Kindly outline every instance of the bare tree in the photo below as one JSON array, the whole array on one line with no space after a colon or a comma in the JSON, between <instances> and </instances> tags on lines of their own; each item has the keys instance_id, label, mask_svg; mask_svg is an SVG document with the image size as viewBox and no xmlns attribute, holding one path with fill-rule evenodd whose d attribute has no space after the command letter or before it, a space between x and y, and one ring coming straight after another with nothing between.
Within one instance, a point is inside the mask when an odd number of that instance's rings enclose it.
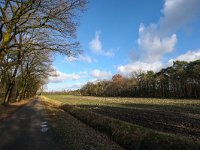
<instances>
[{"instance_id":1,"label":"bare tree","mask_svg":"<svg viewBox=\"0 0 200 150\"><path fill-rule=\"evenodd\" d=\"M24 77L22 66L26 63L27 65L28 61L27 58L34 56L45 62L44 58L45 54L56 53L64 54L68 56L75 55L80 52L80 48L79 43L75 40L76 36L76 29L78 25L78 20L80 15L84 9L87 0L22 0L2 0L0 3L0 74L0 81L4 86L0 87L4 90L4 104L9 103L13 90L15 87L15 83L20 81L19 76ZM20 94L20 93L24 93L24 88L22 91L18 91L18 99ZM39 82L34 79L30 77L30 81ZM22 87L24 87L27 83L22 83ZM45 74L47 70L45 70L41 73ZM6 79L3 84L2 79ZM37 64L42 66L42 63Z\"/></svg>"}]
</instances>

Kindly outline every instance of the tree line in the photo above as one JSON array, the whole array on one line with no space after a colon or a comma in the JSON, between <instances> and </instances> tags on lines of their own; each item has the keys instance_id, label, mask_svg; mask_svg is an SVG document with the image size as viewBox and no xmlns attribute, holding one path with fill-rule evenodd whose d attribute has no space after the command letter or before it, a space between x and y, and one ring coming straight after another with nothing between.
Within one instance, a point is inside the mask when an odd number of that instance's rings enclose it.
<instances>
[{"instance_id":1,"label":"tree line","mask_svg":"<svg viewBox=\"0 0 200 150\"><path fill-rule=\"evenodd\" d=\"M74 56L80 52L80 48L79 44L76 40L76 31L78 23L78 20L85 7L86 0L1 0L0 3L0 97L5 105L14 100L20 100L34 96L37 92L47 81L47 79L53 70L52 63L53 56L58 53L70 56Z\"/></svg>"},{"instance_id":2,"label":"tree line","mask_svg":"<svg viewBox=\"0 0 200 150\"><path fill-rule=\"evenodd\" d=\"M93 83L89 82L80 89L80 93L83 95L94 96L101 96L124 97L137 97L160 98L191 98L200 99L200 60L198 60L191 62L179 61L175 61L172 66L165 68L158 72L149 71L145 72L138 71L133 73L129 78L123 76L119 74L114 75L111 80L106 81L106 80Z\"/></svg>"}]
</instances>

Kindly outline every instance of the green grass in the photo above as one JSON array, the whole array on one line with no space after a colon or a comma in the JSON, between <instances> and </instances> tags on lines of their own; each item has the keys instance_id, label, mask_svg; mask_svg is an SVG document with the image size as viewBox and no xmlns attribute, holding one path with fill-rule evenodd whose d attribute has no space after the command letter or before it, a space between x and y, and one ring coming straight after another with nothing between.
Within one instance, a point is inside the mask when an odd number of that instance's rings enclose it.
<instances>
[{"instance_id":1,"label":"green grass","mask_svg":"<svg viewBox=\"0 0 200 150\"><path fill-rule=\"evenodd\" d=\"M177 100L165 100L165 101L157 99L153 100L149 99L139 99L107 98L85 97L70 96L58 95L60 96L54 95L50 96L46 96L49 98L44 98L49 102L54 103L57 105L61 106L61 108L68 112L75 117L97 130L107 134L111 139L115 141L123 147L127 149L169 149L173 150L180 149L199 149L200 145L198 142L194 142L190 139L179 136L173 134L165 133L143 127L129 121L125 122L123 120L124 115L128 118L131 116L133 116L129 107L132 107L133 111L135 106L138 110L138 104L149 104L147 105L157 104L159 105L164 103L172 105L181 104L184 102L182 101L178 102ZM153 114L148 113L146 120L147 122L151 122L151 118ZM100 109L105 109L104 107L108 107L109 111L107 112L104 110L104 114L100 111L95 111ZM113 119L117 117L115 116L109 115L114 113L117 112L117 116L122 116L117 119ZM133 104L137 104L136 106L130 105L127 106L120 103L122 102L126 104L132 103ZM127 109L128 111L128 117L123 112ZM142 110L140 107L139 112L144 113L144 107ZM187 101L186 102L191 104L191 102ZM56 101L51 99L58 99ZM194 100L192 104L196 103ZM145 110L147 109L145 106ZM159 114L161 110L160 108Z\"/></svg>"}]
</instances>

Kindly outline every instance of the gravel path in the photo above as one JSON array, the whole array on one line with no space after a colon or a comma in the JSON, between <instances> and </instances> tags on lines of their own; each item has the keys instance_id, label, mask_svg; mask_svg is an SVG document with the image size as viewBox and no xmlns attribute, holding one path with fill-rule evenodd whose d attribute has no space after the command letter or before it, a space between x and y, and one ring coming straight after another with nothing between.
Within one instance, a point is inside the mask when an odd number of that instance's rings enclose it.
<instances>
[{"instance_id":1,"label":"gravel path","mask_svg":"<svg viewBox=\"0 0 200 150\"><path fill-rule=\"evenodd\" d=\"M60 145L54 142L54 135L47 121L48 119L46 114L43 108L43 105L36 99L34 99L27 105L17 111L9 118L1 122L0 123L0 150L62 150L62 148L58 146Z\"/></svg>"}]
</instances>

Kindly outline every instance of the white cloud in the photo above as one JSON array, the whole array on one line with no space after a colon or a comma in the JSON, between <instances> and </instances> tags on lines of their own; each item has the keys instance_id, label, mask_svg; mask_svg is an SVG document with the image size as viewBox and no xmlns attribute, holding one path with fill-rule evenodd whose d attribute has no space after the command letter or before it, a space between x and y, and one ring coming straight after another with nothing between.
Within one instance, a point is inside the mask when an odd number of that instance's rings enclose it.
<instances>
[{"instance_id":1,"label":"white cloud","mask_svg":"<svg viewBox=\"0 0 200 150\"><path fill-rule=\"evenodd\" d=\"M195 51L191 51L191 50L187 52L186 53L176 57L177 58L171 59L166 63L163 63L159 61L158 62L148 63L140 61L134 62L129 64L118 66L117 70L118 72L119 73L126 76L129 75L134 72L140 71L144 72L152 70L152 71L157 72L161 70L163 68L168 67L173 65L173 61L179 60L180 61L185 61L189 62L194 61L200 59L200 49L199 49Z\"/></svg>"},{"instance_id":2,"label":"white cloud","mask_svg":"<svg viewBox=\"0 0 200 150\"><path fill-rule=\"evenodd\" d=\"M102 51L102 44L99 37L100 37L100 31L97 31L95 34L94 40L93 38L90 43L90 47L92 50L93 51L97 53L101 53Z\"/></svg>"},{"instance_id":3,"label":"white cloud","mask_svg":"<svg viewBox=\"0 0 200 150\"><path fill-rule=\"evenodd\" d=\"M166 34L168 32L174 31L180 27L184 25L198 17L200 17L200 1L198 0L165 0L165 1L162 12L163 13L163 17L160 18L160 27L163 33L164 30Z\"/></svg>"},{"instance_id":4,"label":"white cloud","mask_svg":"<svg viewBox=\"0 0 200 150\"><path fill-rule=\"evenodd\" d=\"M153 23L147 26L145 26L142 24L140 25L139 30L138 44L140 49L143 53L143 57L144 57L146 61L150 62L161 61L164 55L173 51L174 51L176 43L177 43L177 37L175 33L172 32L174 32L178 29L186 24L190 23L193 20L198 17L200 17L200 0L165 0L164 5L162 11L163 15L159 20L157 23Z\"/></svg>"},{"instance_id":5,"label":"white cloud","mask_svg":"<svg viewBox=\"0 0 200 150\"><path fill-rule=\"evenodd\" d=\"M175 60L186 61L188 62L193 61L200 59L200 49L196 51L188 51L188 52L177 57Z\"/></svg>"},{"instance_id":6,"label":"white cloud","mask_svg":"<svg viewBox=\"0 0 200 150\"><path fill-rule=\"evenodd\" d=\"M173 59L170 59L168 62L168 66L169 66L173 65L173 61L177 61L176 60L189 62L194 61L200 59L200 49L199 49L195 51L191 51L191 50L187 52L186 53L179 56Z\"/></svg>"},{"instance_id":7,"label":"white cloud","mask_svg":"<svg viewBox=\"0 0 200 150\"><path fill-rule=\"evenodd\" d=\"M96 79L102 80L105 79L110 79L112 77L112 73L110 72L100 70L96 69L91 72L91 76L95 78Z\"/></svg>"},{"instance_id":8,"label":"white cloud","mask_svg":"<svg viewBox=\"0 0 200 150\"><path fill-rule=\"evenodd\" d=\"M98 30L95 34L95 37L91 40L89 44L92 51L96 53L97 54L103 55L106 56L114 56L114 53L110 51L104 51L102 47L102 42L100 40L100 36L101 32L99 31Z\"/></svg>"},{"instance_id":9,"label":"white cloud","mask_svg":"<svg viewBox=\"0 0 200 150\"><path fill-rule=\"evenodd\" d=\"M69 74L61 72L57 70L51 74L53 75L49 77L49 82L52 83L57 83L62 82L66 80L76 80L80 79L80 75L75 73Z\"/></svg>"},{"instance_id":10,"label":"white cloud","mask_svg":"<svg viewBox=\"0 0 200 150\"><path fill-rule=\"evenodd\" d=\"M157 72L158 71L162 68L163 64L160 62L149 63L138 61L136 62L134 62L126 65L122 65L117 68L117 71L121 74L126 76L127 75L128 75L133 72L142 71L146 72L147 71L151 71L149 70Z\"/></svg>"},{"instance_id":11,"label":"white cloud","mask_svg":"<svg viewBox=\"0 0 200 150\"><path fill-rule=\"evenodd\" d=\"M80 61L90 63L92 63L92 58L90 56L86 55L80 55L77 57L72 56L68 57L66 55L65 59L67 62L71 62Z\"/></svg>"},{"instance_id":12,"label":"white cloud","mask_svg":"<svg viewBox=\"0 0 200 150\"><path fill-rule=\"evenodd\" d=\"M164 54L172 52L174 50L176 42L177 42L176 34L174 34L169 37L160 37L156 30L157 30L157 25L153 24L148 27L146 27L142 24L141 24L139 29L139 33L138 44L141 50L143 51L145 59L149 62L153 62L161 60L161 59Z\"/></svg>"},{"instance_id":13,"label":"white cloud","mask_svg":"<svg viewBox=\"0 0 200 150\"><path fill-rule=\"evenodd\" d=\"M138 61L134 62L124 65L118 66L117 70L121 74L128 75L132 72L137 71L145 71L152 70L156 72L160 70L161 68L166 67L172 65L174 60L194 61L195 60L200 59L200 50L194 51L189 51L186 53L168 61L168 62L163 64L162 59L165 54L173 52L175 48L177 41L177 35L175 34L176 30L185 25L189 23L198 17L200 17L200 0L164 0L164 5L162 10L163 16L159 18L158 23L152 23L146 26L141 24L138 31L139 32L139 36L137 40L139 48L142 52L142 56Z\"/></svg>"}]
</instances>

